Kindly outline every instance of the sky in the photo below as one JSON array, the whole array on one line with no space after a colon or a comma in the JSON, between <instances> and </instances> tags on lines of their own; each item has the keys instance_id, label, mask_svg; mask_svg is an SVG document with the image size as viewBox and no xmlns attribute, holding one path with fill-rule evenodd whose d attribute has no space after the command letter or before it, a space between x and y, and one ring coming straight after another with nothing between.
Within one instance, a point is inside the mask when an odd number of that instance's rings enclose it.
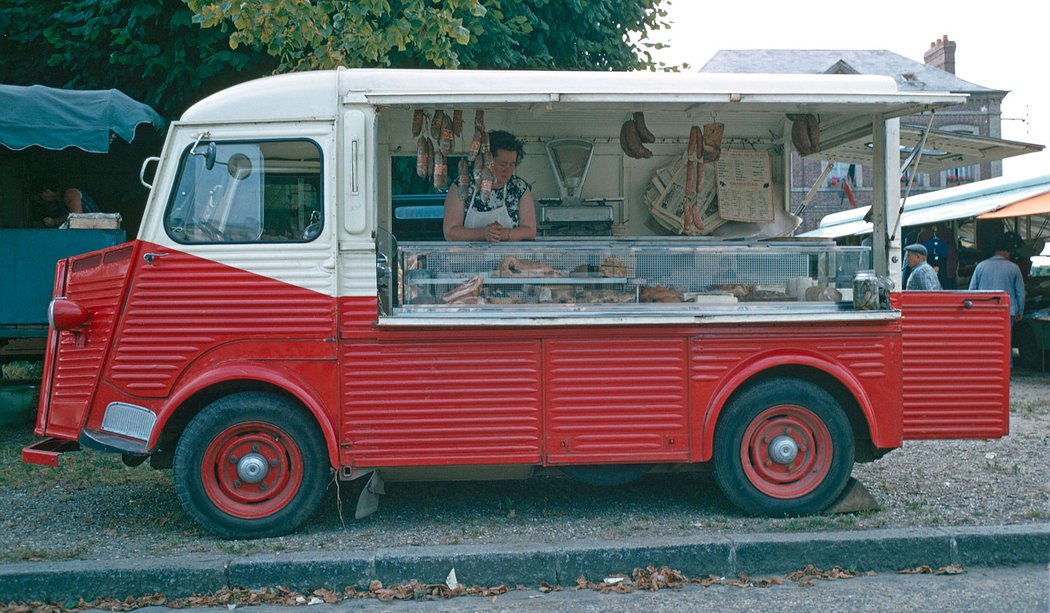
<instances>
[{"instance_id":1,"label":"sky","mask_svg":"<svg viewBox=\"0 0 1050 613\"><path fill-rule=\"evenodd\" d=\"M1002 139L1050 145L1050 80L1047 64L1050 59L1050 40L1046 21L1036 14L1037 3L1009 0L933 2L895 0L843 2L748 0L715 1L705 0L663 0L672 28L655 33L654 40L668 43L671 47L657 52L653 59L671 64L689 63L691 70L698 70L720 49L855 49L888 50L921 63L932 42L945 35L956 44L956 76L979 86L1010 91L1003 103ZM1050 173L1050 151L1007 158L1003 163L1003 176L1017 178Z\"/></svg>"}]
</instances>

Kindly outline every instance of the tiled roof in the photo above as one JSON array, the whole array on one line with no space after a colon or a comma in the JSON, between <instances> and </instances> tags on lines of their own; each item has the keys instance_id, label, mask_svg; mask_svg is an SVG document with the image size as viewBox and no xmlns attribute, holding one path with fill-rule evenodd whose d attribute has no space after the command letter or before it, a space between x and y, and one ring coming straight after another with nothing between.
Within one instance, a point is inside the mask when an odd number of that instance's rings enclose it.
<instances>
[{"instance_id":1,"label":"tiled roof","mask_svg":"<svg viewBox=\"0 0 1050 613\"><path fill-rule=\"evenodd\" d=\"M886 75L897 80L899 91L944 91L956 93L1004 93L1008 90L988 88L968 82L944 70L915 61L886 50L809 50L752 49L748 50L720 50L701 68L699 72L726 73L786 73L819 74L824 73Z\"/></svg>"}]
</instances>

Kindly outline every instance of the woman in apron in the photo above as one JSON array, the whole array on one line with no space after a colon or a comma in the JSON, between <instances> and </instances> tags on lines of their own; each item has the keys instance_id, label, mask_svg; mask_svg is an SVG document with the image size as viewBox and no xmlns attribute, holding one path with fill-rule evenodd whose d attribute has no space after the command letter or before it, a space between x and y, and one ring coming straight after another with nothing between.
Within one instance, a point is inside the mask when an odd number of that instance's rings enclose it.
<instances>
[{"instance_id":1,"label":"woman in apron","mask_svg":"<svg viewBox=\"0 0 1050 613\"><path fill-rule=\"evenodd\" d=\"M494 163L495 178L490 196L487 202L482 199L477 184L472 181L466 189L462 191L456 183L450 187L444 203L444 219L443 226L445 239L452 241L487 241L493 243L504 241L533 240L536 235L536 219L534 199L531 190L526 182L515 174L516 166L524 154L522 143L507 131L493 131L488 134Z\"/></svg>"}]
</instances>

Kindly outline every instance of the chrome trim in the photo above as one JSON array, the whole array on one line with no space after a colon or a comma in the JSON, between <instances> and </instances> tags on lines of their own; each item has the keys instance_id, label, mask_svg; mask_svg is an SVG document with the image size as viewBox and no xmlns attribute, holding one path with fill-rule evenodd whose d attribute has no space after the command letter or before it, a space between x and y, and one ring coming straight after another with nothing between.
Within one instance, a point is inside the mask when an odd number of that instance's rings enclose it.
<instances>
[{"instance_id":1,"label":"chrome trim","mask_svg":"<svg viewBox=\"0 0 1050 613\"><path fill-rule=\"evenodd\" d=\"M54 318L53 311L55 302L58 300L64 300L67 298L64 296L59 296L54 298L49 302L48 306L47 315L48 323L50 328L55 329Z\"/></svg>"},{"instance_id":2,"label":"chrome trim","mask_svg":"<svg viewBox=\"0 0 1050 613\"><path fill-rule=\"evenodd\" d=\"M113 402L106 407L101 430L111 433L143 441L148 441L157 419L156 414L146 408L130 404L118 402Z\"/></svg>"}]
</instances>

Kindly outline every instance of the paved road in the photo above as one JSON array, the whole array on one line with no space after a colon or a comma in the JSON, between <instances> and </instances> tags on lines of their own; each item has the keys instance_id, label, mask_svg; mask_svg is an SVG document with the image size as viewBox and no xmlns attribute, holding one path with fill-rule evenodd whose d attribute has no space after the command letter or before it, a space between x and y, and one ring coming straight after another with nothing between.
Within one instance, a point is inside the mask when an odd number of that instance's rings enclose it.
<instances>
[{"instance_id":1,"label":"paved road","mask_svg":"<svg viewBox=\"0 0 1050 613\"><path fill-rule=\"evenodd\" d=\"M330 613L338 611L380 611L393 613L468 612L508 612L513 613L557 611L567 613L613 611L625 613L731 611L920 611L927 612L950 611L954 613L1004 611L1012 613L1046 613L1049 606L1050 575L1046 566L1027 565L1019 567L970 569L962 575L906 575L886 573L849 579L818 580L808 587L789 582L779 586L740 588L718 585L707 587L692 585L679 590L604 594L589 590L567 590L542 594L534 590L517 591L493 598L463 597L439 601L381 603L374 600L358 600L329 605L322 604L309 607L310 613ZM255 606L235 609L256 613L287 613L292 609L276 606ZM183 609L182 612L211 613L230 609L223 607ZM169 613L169 608L152 607L139 609L139 613Z\"/></svg>"}]
</instances>

